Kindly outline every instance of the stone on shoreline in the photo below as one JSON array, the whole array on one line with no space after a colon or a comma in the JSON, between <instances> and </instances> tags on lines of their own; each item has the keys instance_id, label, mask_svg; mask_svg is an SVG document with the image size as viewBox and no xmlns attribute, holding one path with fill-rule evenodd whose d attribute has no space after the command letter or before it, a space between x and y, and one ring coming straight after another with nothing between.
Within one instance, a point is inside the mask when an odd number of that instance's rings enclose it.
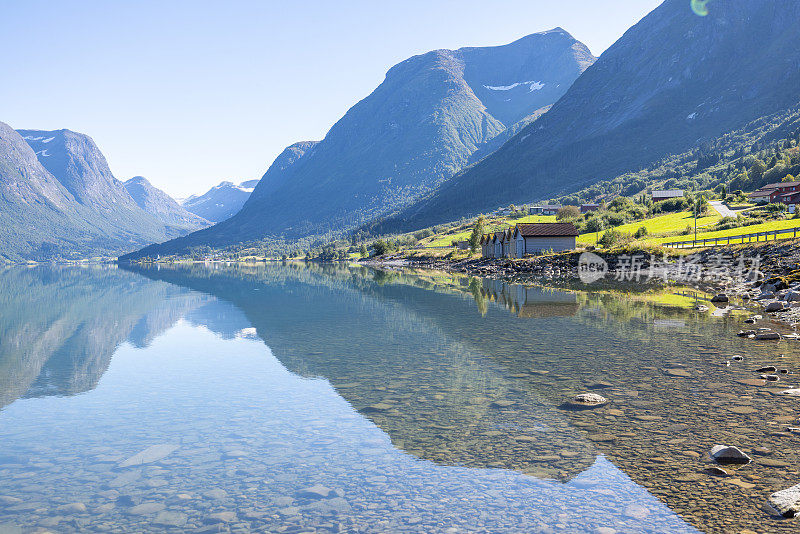
<instances>
[{"instance_id":1,"label":"stone on shoreline","mask_svg":"<svg viewBox=\"0 0 800 534\"><path fill-rule=\"evenodd\" d=\"M783 311L785 306L786 305L782 302L778 301L775 301L768 303L765 308L765 311L769 313Z\"/></svg>"},{"instance_id":2,"label":"stone on shoreline","mask_svg":"<svg viewBox=\"0 0 800 534\"><path fill-rule=\"evenodd\" d=\"M756 334L755 337L756 340L780 340L781 336L778 332L762 332Z\"/></svg>"},{"instance_id":3,"label":"stone on shoreline","mask_svg":"<svg viewBox=\"0 0 800 534\"><path fill-rule=\"evenodd\" d=\"M729 298L726 294L722 293L715 295L710 301L713 303L717 303L717 302L721 303L725 303L729 302Z\"/></svg>"}]
</instances>

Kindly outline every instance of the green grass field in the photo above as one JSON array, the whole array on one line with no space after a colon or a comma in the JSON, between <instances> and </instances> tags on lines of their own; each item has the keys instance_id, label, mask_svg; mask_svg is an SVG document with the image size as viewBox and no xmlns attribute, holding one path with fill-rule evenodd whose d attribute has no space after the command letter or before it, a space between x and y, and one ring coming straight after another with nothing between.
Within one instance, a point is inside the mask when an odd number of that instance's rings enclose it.
<instances>
[{"instance_id":1,"label":"green grass field","mask_svg":"<svg viewBox=\"0 0 800 534\"><path fill-rule=\"evenodd\" d=\"M727 230L698 233L698 239L710 239L776 230L800 228L800 219L786 219L784 220L770 221L762 224L740 227ZM681 241L687 241L693 239L693 235L676 236L654 239L653 241L659 243ZM741 240L732 240L731 244L741 243ZM791 237L788 233L784 238Z\"/></svg>"},{"instance_id":2,"label":"green grass field","mask_svg":"<svg viewBox=\"0 0 800 534\"><path fill-rule=\"evenodd\" d=\"M633 234L641 227L646 227L649 236L642 241L655 241L656 238L665 234L685 230L688 225L694 226L694 220L692 214L688 212L680 212L678 213L672 213L615 227L619 231ZM715 211L713 215L698 218L697 223L698 229L713 225L722 218ZM596 244L598 234L595 233L581 234L577 239L578 244L591 245ZM676 237L674 236L670 239L680 239L681 236ZM603 231L598 235L602 237Z\"/></svg>"}]
</instances>

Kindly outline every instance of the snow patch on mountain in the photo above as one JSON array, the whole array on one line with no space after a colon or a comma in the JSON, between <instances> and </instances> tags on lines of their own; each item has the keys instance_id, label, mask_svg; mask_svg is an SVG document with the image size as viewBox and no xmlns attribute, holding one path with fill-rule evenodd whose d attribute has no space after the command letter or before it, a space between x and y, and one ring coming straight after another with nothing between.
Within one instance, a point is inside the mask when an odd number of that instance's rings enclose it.
<instances>
[{"instance_id":1,"label":"snow patch on mountain","mask_svg":"<svg viewBox=\"0 0 800 534\"><path fill-rule=\"evenodd\" d=\"M483 85L484 88L494 91L506 91L511 90L519 86L529 86L530 92L540 90L546 85L539 81L525 81L523 82L517 82L510 85L497 86Z\"/></svg>"}]
</instances>

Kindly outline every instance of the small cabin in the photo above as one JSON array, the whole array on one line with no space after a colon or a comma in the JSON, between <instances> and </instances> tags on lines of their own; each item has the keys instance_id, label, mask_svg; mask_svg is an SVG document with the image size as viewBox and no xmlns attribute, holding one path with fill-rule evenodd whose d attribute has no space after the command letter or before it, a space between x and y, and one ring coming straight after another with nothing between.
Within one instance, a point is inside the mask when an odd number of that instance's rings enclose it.
<instances>
[{"instance_id":1,"label":"small cabin","mask_svg":"<svg viewBox=\"0 0 800 534\"><path fill-rule=\"evenodd\" d=\"M512 238L515 249L514 257L521 258L527 255L551 251L558 252L576 249L577 228L571 223L520 223L514 228Z\"/></svg>"},{"instance_id":2,"label":"small cabin","mask_svg":"<svg viewBox=\"0 0 800 534\"><path fill-rule=\"evenodd\" d=\"M493 242L492 240L494 246L493 251L493 258L499 258L503 257L503 245L502 240L504 232L495 232L493 236Z\"/></svg>"}]
</instances>

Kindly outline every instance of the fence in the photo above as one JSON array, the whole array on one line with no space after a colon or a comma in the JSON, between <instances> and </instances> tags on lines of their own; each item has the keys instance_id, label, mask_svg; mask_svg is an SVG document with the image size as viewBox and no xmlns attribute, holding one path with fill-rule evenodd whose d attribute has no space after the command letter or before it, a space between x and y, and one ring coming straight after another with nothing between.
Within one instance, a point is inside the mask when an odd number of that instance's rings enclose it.
<instances>
[{"instance_id":1,"label":"fence","mask_svg":"<svg viewBox=\"0 0 800 534\"><path fill-rule=\"evenodd\" d=\"M762 236L764 241L768 241L771 236L772 240L783 239L797 238L798 227L784 229L722 237L675 242L666 242L662 244L664 247L675 248L692 248L714 246L721 244L741 244L755 242L759 242Z\"/></svg>"}]
</instances>

